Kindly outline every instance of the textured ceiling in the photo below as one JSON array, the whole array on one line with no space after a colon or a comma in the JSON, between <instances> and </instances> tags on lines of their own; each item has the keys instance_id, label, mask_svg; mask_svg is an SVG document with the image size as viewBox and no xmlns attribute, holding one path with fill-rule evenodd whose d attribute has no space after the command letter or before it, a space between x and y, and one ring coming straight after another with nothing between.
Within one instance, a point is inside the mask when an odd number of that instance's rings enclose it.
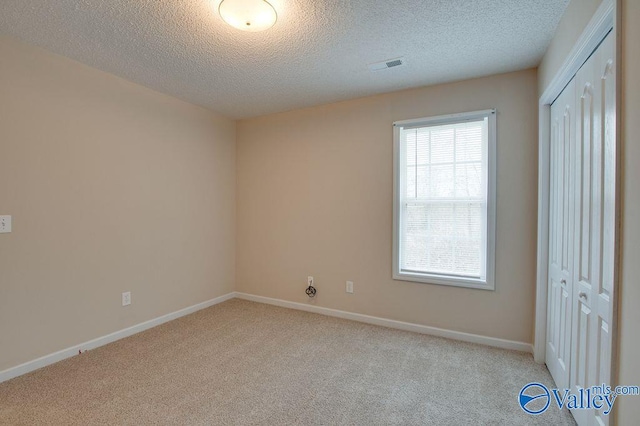
<instances>
[{"instance_id":1,"label":"textured ceiling","mask_svg":"<svg viewBox=\"0 0 640 426\"><path fill-rule=\"evenodd\" d=\"M569 0L270 0L278 13L278 22L269 30L257 33L242 32L225 24L217 13L218 0L1 0L0 5L0 33L14 37L146 86L208 108L232 118L243 118L396 90L517 70L536 66L544 53ZM368 64L402 56L406 59L406 66L370 73Z\"/></svg>"}]
</instances>

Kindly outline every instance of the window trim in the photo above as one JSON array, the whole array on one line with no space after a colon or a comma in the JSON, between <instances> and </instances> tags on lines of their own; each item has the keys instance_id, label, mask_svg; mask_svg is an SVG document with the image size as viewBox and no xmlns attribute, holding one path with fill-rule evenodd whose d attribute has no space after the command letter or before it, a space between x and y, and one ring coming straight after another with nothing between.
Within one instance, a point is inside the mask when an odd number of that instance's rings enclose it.
<instances>
[{"instance_id":1,"label":"window trim","mask_svg":"<svg viewBox=\"0 0 640 426\"><path fill-rule=\"evenodd\" d=\"M393 122L393 249L392 276L394 280L489 290L495 290L495 256L496 212L496 180L497 162L496 109L484 110L414 119L397 121ZM486 276L484 280L468 277L456 277L452 275L445 275L400 271L400 228L401 224L400 211L400 175L401 171L400 140L400 130L420 127L452 124L479 119L487 118L488 141L487 154L487 165L488 169L487 190L486 245L485 249L486 261Z\"/></svg>"}]
</instances>

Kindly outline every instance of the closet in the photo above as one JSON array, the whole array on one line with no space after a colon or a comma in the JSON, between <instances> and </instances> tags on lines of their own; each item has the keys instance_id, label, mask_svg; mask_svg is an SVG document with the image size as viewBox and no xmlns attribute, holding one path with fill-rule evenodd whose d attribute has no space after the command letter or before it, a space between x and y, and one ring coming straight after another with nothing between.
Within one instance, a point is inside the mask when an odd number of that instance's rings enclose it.
<instances>
[{"instance_id":1,"label":"closet","mask_svg":"<svg viewBox=\"0 0 640 426\"><path fill-rule=\"evenodd\" d=\"M613 33L609 33L551 106L550 145L549 255L546 350L546 363L559 389L570 388L572 393L603 383L610 385L612 343L611 326L613 319L612 293L613 289L615 253L615 211L616 127L615 50ZM573 414L579 425L608 425L610 419L599 410L574 410Z\"/></svg>"}]
</instances>

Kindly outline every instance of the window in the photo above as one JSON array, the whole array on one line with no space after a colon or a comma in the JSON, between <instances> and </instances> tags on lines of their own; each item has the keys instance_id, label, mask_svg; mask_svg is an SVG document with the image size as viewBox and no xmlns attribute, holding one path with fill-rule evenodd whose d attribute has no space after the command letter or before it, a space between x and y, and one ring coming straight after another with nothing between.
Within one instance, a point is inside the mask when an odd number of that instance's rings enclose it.
<instances>
[{"instance_id":1,"label":"window","mask_svg":"<svg viewBox=\"0 0 640 426\"><path fill-rule=\"evenodd\" d=\"M394 226L393 279L494 290L495 227L495 110L483 111L404 121L394 123Z\"/></svg>"}]
</instances>

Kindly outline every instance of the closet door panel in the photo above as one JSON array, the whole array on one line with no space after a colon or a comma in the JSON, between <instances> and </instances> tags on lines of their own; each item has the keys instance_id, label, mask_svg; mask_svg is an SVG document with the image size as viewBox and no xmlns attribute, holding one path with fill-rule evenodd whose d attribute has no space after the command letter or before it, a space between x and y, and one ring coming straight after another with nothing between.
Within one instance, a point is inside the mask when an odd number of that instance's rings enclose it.
<instances>
[{"instance_id":1,"label":"closet door panel","mask_svg":"<svg viewBox=\"0 0 640 426\"><path fill-rule=\"evenodd\" d=\"M582 389L603 384L610 384L611 354L611 293L613 281L615 202L615 78L612 38L610 34L579 71L576 76L576 102L578 110L576 125L576 145L575 242L572 334L571 365L570 381L573 393L578 393ZM574 415L579 425L608 424L609 418L600 411L594 410L575 410Z\"/></svg>"},{"instance_id":2,"label":"closet door panel","mask_svg":"<svg viewBox=\"0 0 640 426\"><path fill-rule=\"evenodd\" d=\"M613 318L612 298L615 275L615 188L616 144L615 53L613 37L611 33L603 42L597 51L596 80L598 87L600 114L598 118L598 145L600 156L599 168L600 172L598 183L599 187L598 212L600 231L599 240L598 279L592 289L595 320L591 330L593 344L590 350L594 355L591 370L594 385L605 383L611 384L611 354L612 350L611 325ZM605 416L601 410L593 410L593 424L602 425L609 425L609 416Z\"/></svg>"},{"instance_id":3,"label":"closet door panel","mask_svg":"<svg viewBox=\"0 0 640 426\"><path fill-rule=\"evenodd\" d=\"M593 344L591 340L594 317L592 290L597 283L599 265L598 258L599 247L598 192L599 161L598 132L597 125L600 112L598 106L598 86L595 80L598 55L594 53L576 74L576 100L578 111L576 118L576 149L575 153L576 171L575 215L574 220L575 231L574 288L572 299L574 312L572 332L572 344L571 355L572 361L570 381L573 393L579 394L580 391L593 385L592 369L594 353L590 350ZM583 410L574 410L574 416L580 425L589 424L589 414Z\"/></svg>"},{"instance_id":4,"label":"closet door panel","mask_svg":"<svg viewBox=\"0 0 640 426\"><path fill-rule=\"evenodd\" d=\"M551 107L550 186L550 212L548 306L547 343L546 355L547 365L558 386L568 387L570 374L572 311L573 228L574 207L573 203L574 165L572 161L575 139L575 87L573 81L565 89Z\"/></svg>"}]
</instances>

